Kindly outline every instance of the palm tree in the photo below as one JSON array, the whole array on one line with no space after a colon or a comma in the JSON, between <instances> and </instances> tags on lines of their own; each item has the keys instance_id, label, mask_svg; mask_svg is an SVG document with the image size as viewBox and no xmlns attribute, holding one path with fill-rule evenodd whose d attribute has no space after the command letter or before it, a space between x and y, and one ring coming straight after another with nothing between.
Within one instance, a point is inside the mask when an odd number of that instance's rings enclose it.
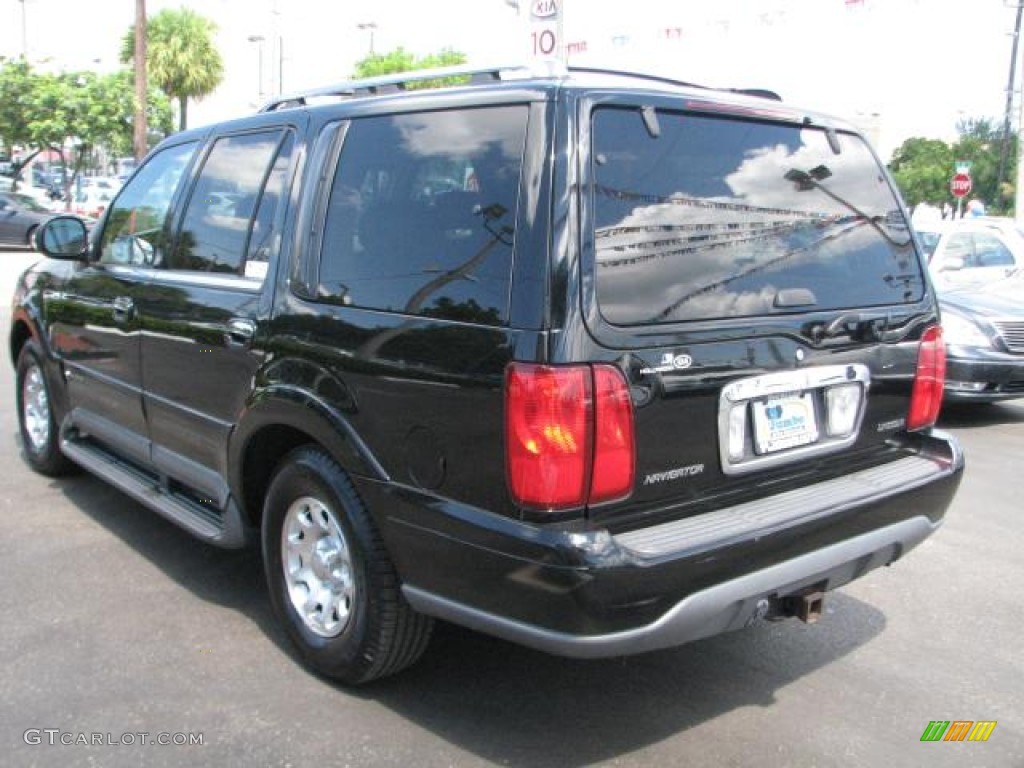
<instances>
[{"instance_id":1,"label":"palm tree","mask_svg":"<svg viewBox=\"0 0 1024 768\"><path fill-rule=\"evenodd\" d=\"M201 99L215 90L223 78L223 61L213 42L216 25L210 20L190 10L182 8L177 10L165 9L153 16L148 22L146 35L148 74L150 81L179 103L179 130L185 130L187 123L187 104L189 99ZM123 37L121 59L126 63L135 57L134 27Z\"/></svg>"}]
</instances>

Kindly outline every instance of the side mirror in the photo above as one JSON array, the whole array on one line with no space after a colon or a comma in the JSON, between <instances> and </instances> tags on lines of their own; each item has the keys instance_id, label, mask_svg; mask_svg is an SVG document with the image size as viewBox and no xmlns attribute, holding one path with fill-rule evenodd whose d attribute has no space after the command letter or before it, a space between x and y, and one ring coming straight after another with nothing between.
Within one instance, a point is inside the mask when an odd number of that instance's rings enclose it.
<instances>
[{"instance_id":1,"label":"side mirror","mask_svg":"<svg viewBox=\"0 0 1024 768\"><path fill-rule=\"evenodd\" d=\"M52 258L66 260L86 260L88 255L88 233L84 223L80 219L70 216L58 216L43 224L36 238L37 247L45 255Z\"/></svg>"},{"instance_id":2,"label":"side mirror","mask_svg":"<svg viewBox=\"0 0 1024 768\"><path fill-rule=\"evenodd\" d=\"M954 256L951 256L944 258L939 266L939 271L958 271L963 269L965 265L965 261L962 257Z\"/></svg>"}]
</instances>

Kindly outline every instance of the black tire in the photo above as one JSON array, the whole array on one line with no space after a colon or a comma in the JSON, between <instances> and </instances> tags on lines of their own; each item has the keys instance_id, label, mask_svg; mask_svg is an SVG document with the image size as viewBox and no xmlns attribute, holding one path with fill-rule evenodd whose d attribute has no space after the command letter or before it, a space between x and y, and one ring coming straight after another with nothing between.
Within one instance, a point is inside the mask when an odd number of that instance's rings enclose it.
<instances>
[{"instance_id":1,"label":"black tire","mask_svg":"<svg viewBox=\"0 0 1024 768\"><path fill-rule=\"evenodd\" d=\"M316 671L352 686L396 673L416 662L427 647L434 621L412 609L401 594L399 579L373 520L344 471L320 448L309 446L296 449L283 460L270 485L265 501L262 525L263 560L272 606L303 659Z\"/></svg>"},{"instance_id":2,"label":"black tire","mask_svg":"<svg viewBox=\"0 0 1024 768\"><path fill-rule=\"evenodd\" d=\"M45 372L43 356L34 341L28 341L23 347L18 358L16 370L16 397L20 440L23 453L30 466L36 471L46 476L55 477L67 474L75 468L60 450L59 428L53 410L53 401Z\"/></svg>"}]
</instances>

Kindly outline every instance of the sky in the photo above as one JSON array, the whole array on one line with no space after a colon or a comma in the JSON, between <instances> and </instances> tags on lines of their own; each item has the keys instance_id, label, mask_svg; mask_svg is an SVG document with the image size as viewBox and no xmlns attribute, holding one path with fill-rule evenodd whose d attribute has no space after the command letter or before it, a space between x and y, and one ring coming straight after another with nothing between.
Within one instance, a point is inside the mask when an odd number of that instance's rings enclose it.
<instances>
[{"instance_id":1,"label":"sky","mask_svg":"<svg viewBox=\"0 0 1024 768\"><path fill-rule=\"evenodd\" d=\"M569 63L651 72L709 86L769 88L789 102L849 119L868 132L884 160L909 136L954 140L959 119L988 116L1001 125L1004 113L1015 12L1009 0L561 0L565 40L574 50ZM189 125L193 126L252 112L263 97L347 80L355 63L371 49L384 53L399 46L422 55L448 47L467 54L472 65L524 61L530 49L530 26L506 0L192 0L146 0L150 16L164 8L189 7L217 23L216 41L225 63L225 81L213 95L189 106ZM135 0L0 0L0 56L26 56L41 68L108 72L116 68L121 37L134 20Z\"/></svg>"}]
</instances>

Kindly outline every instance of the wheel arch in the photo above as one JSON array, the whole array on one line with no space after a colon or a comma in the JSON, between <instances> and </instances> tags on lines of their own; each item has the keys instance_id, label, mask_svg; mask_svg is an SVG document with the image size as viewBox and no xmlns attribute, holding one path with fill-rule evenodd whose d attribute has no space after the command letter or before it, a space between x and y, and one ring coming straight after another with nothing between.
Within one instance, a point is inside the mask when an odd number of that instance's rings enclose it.
<instances>
[{"instance_id":1,"label":"wheel arch","mask_svg":"<svg viewBox=\"0 0 1024 768\"><path fill-rule=\"evenodd\" d=\"M23 348L28 341L35 337L27 322L22 318L14 318L9 336L9 351L12 364L16 366L18 358Z\"/></svg>"},{"instance_id":2,"label":"wheel arch","mask_svg":"<svg viewBox=\"0 0 1024 768\"><path fill-rule=\"evenodd\" d=\"M229 480L233 495L239 500L246 522L256 528L260 526L263 508L263 500L281 460L297 447L308 444L321 446L348 474L387 480L386 473L345 418L338 410L311 393L292 386L276 386L263 391L251 402L230 441L228 458Z\"/></svg>"},{"instance_id":3,"label":"wheel arch","mask_svg":"<svg viewBox=\"0 0 1024 768\"><path fill-rule=\"evenodd\" d=\"M48 383L58 425L68 411L68 399L61 362L56 356L45 335L40 333L32 315L22 306L16 310L13 317L9 337L9 350L12 367L17 370L19 358L26 345L32 341L42 357L42 369Z\"/></svg>"}]
</instances>

